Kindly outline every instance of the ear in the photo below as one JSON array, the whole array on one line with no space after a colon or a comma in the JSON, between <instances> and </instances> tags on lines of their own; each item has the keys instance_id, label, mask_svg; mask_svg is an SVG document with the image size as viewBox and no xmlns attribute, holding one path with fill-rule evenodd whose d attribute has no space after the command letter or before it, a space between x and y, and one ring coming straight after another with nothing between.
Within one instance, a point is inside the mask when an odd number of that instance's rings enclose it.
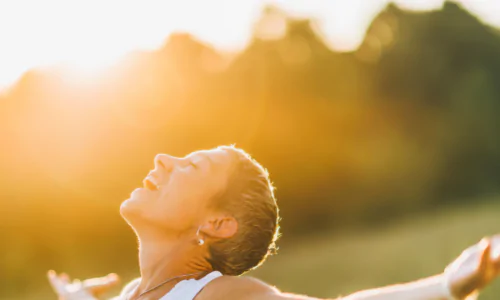
<instances>
[{"instance_id":1,"label":"ear","mask_svg":"<svg viewBox=\"0 0 500 300\"><path fill-rule=\"evenodd\" d=\"M202 233L209 237L217 239L226 239L230 238L235 235L238 229L238 225L237 221L233 216L229 215L222 214L218 214L213 216L209 219L205 223L200 229Z\"/></svg>"}]
</instances>

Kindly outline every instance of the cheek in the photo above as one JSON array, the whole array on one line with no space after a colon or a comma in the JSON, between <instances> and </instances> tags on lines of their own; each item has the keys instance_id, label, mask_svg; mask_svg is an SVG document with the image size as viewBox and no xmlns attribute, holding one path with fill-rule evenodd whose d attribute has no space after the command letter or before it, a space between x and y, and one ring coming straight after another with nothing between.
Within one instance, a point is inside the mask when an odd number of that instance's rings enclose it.
<instances>
[{"instance_id":1,"label":"cheek","mask_svg":"<svg viewBox=\"0 0 500 300\"><path fill-rule=\"evenodd\" d=\"M172 192L163 194L148 208L149 212L148 213L152 218L165 225L172 228L175 227L182 228L188 226L188 224L194 221L195 217L195 210L190 203L189 193L184 193L178 194L173 191Z\"/></svg>"},{"instance_id":2,"label":"cheek","mask_svg":"<svg viewBox=\"0 0 500 300\"><path fill-rule=\"evenodd\" d=\"M196 226L205 215L206 209L205 200L206 196L194 190L189 190L174 198L167 197L162 203L162 208L157 210L162 211L165 218L164 220L171 225L181 228L186 228Z\"/></svg>"}]
</instances>

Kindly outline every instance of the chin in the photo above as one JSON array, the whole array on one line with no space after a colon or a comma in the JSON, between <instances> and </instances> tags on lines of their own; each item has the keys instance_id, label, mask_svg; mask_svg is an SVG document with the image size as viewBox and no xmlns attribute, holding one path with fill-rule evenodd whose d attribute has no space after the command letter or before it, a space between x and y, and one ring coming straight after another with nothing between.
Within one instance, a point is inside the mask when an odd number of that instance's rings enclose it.
<instances>
[{"instance_id":1,"label":"chin","mask_svg":"<svg viewBox=\"0 0 500 300\"><path fill-rule=\"evenodd\" d=\"M122 202L120 206L120 213L122 216L126 214L127 214L128 210L130 210L131 203L129 203L133 201L133 200L129 198Z\"/></svg>"},{"instance_id":2,"label":"chin","mask_svg":"<svg viewBox=\"0 0 500 300\"><path fill-rule=\"evenodd\" d=\"M140 206L137 199L130 198L121 203L120 210L120 214L122 217L132 228L135 232L137 226L143 223L144 216L143 215L143 211Z\"/></svg>"},{"instance_id":3,"label":"chin","mask_svg":"<svg viewBox=\"0 0 500 300\"><path fill-rule=\"evenodd\" d=\"M151 208L151 198L150 191L144 188L136 188L131 194L129 198L122 202L120 209L120 213L123 218L131 225L134 223L142 223Z\"/></svg>"},{"instance_id":4,"label":"chin","mask_svg":"<svg viewBox=\"0 0 500 300\"><path fill-rule=\"evenodd\" d=\"M144 205L142 197L138 197L137 193L134 191L129 198L122 202L121 206L120 207L120 214L121 214L123 218L127 219L132 216L140 214L141 208Z\"/></svg>"},{"instance_id":5,"label":"chin","mask_svg":"<svg viewBox=\"0 0 500 300\"><path fill-rule=\"evenodd\" d=\"M134 208L131 206L133 206L131 199L126 199L120 206L120 215L126 220L134 214Z\"/></svg>"},{"instance_id":6,"label":"chin","mask_svg":"<svg viewBox=\"0 0 500 300\"><path fill-rule=\"evenodd\" d=\"M142 233L149 233L162 228L161 222L157 222L154 217L150 215L150 212L146 206L145 208L143 201L136 199L131 198L126 200L121 204L120 209L120 213L122 217L125 221L138 236Z\"/></svg>"}]
</instances>

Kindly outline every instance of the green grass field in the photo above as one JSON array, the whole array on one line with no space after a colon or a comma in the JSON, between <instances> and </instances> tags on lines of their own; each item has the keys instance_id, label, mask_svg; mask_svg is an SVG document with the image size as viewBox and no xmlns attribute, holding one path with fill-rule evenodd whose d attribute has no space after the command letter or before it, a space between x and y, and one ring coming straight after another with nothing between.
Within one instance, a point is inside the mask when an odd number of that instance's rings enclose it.
<instances>
[{"instance_id":1,"label":"green grass field","mask_svg":"<svg viewBox=\"0 0 500 300\"><path fill-rule=\"evenodd\" d=\"M436 274L442 271L446 265L464 249L478 241L484 236L500 233L500 202L496 201L465 207L431 212L425 216L392 222L383 227L378 227L371 230L345 232L341 235L331 236L325 234L286 242L280 248L279 255L270 258L262 267L251 274L275 285L284 291L306 294L315 297L334 298L340 295L345 295L358 290L413 280ZM500 278L494 284L485 290L479 299L486 300L497 300L500 294Z\"/></svg>"},{"instance_id":2,"label":"green grass field","mask_svg":"<svg viewBox=\"0 0 500 300\"><path fill-rule=\"evenodd\" d=\"M378 226L370 229L346 230L341 233L329 234L324 231L316 235L295 239L285 236L280 246L279 255L272 257L260 268L250 274L276 286L284 291L305 294L316 297L333 298L359 290L418 279L439 273L454 258L465 248L481 239L484 235L490 235L500 232L500 201L481 202L467 207L443 209L415 217L390 221L384 226ZM47 288L42 291L26 291L18 297L8 298L13 300L30 299L36 300L56 298ZM480 300L496 300L500 294L500 279L481 294ZM136 274L120 274L126 281ZM45 282L45 277L38 280Z\"/></svg>"}]
</instances>

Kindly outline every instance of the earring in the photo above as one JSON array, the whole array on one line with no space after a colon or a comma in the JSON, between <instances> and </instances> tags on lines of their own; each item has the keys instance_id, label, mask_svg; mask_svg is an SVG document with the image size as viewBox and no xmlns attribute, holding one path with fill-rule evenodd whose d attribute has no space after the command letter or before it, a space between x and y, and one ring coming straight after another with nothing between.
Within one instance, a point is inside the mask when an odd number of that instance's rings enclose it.
<instances>
[{"instance_id":1,"label":"earring","mask_svg":"<svg viewBox=\"0 0 500 300\"><path fill-rule=\"evenodd\" d=\"M198 238L197 242L199 246L202 246L205 242L202 237L201 237L199 233L200 233L200 231L201 225L200 225L196 233L196 235Z\"/></svg>"}]
</instances>

